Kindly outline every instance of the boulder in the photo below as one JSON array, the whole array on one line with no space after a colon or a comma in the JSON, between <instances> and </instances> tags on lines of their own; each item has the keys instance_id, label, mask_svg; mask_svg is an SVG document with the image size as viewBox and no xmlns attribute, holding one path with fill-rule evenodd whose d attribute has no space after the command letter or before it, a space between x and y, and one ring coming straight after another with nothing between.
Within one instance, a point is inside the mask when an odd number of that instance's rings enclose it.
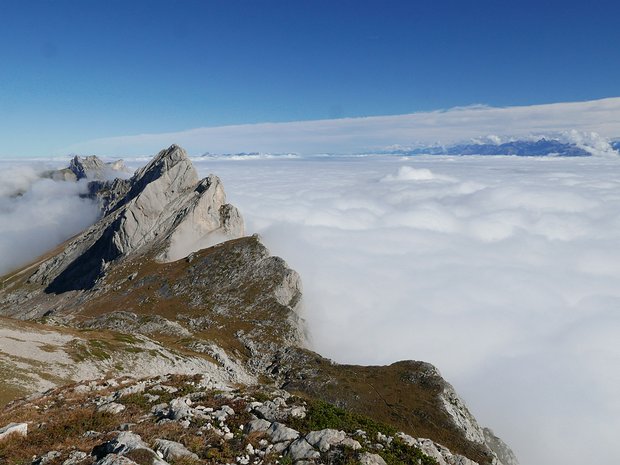
<instances>
[{"instance_id":1,"label":"boulder","mask_svg":"<svg viewBox=\"0 0 620 465\"><path fill-rule=\"evenodd\" d=\"M58 458L62 455L59 451L49 451L36 459L32 461L32 465L47 465L52 463Z\"/></svg>"},{"instance_id":2,"label":"boulder","mask_svg":"<svg viewBox=\"0 0 620 465\"><path fill-rule=\"evenodd\" d=\"M124 465L131 462L125 462L126 455L136 451L142 456L148 456L151 465L170 465L160 458L158 454L149 447L142 439L139 435L128 431L118 433L116 438L97 446L93 449L92 454L99 462L96 463L99 465L111 465L115 464ZM112 461L105 462L104 459ZM111 454L113 457L108 459ZM119 455L123 458L118 458Z\"/></svg>"},{"instance_id":3,"label":"boulder","mask_svg":"<svg viewBox=\"0 0 620 465\"><path fill-rule=\"evenodd\" d=\"M325 429L323 430L310 432L306 437L307 442L318 449L322 452L325 452L329 450L331 446L341 443L347 436L345 432L332 429Z\"/></svg>"},{"instance_id":4,"label":"boulder","mask_svg":"<svg viewBox=\"0 0 620 465\"><path fill-rule=\"evenodd\" d=\"M183 398L176 398L178 399L173 399L170 403L168 418L174 420L178 420L194 416L193 415L192 408L187 402L187 399Z\"/></svg>"},{"instance_id":5,"label":"boulder","mask_svg":"<svg viewBox=\"0 0 620 465\"><path fill-rule=\"evenodd\" d=\"M97 409L97 411L104 413L108 413L116 415L117 414L122 412L126 407L122 404L112 402L101 405Z\"/></svg>"},{"instance_id":6,"label":"boulder","mask_svg":"<svg viewBox=\"0 0 620 465\"><path fill-rule=\"evenodd\" d=\"M11 423L6 426L0 429L0 440L1 440L13 434L23 436L23 437L27 436L28 428L28 423Z\"/></svg>"},{"instance_id":7,"label":"boulder","mask_svg":"<svg viewBox=\"0 0 620 465\"><path fill-rule=\"evenodd\" d=\"M63 252L44 262L30 278L30 282L44 284L48 293L62 293L67 291L91 289L95 283L105 272L109 263L126 256L148 251L156 251L161 261L177 260L192 252L244 234L243 220L235 207L226 203L226 197L220 179L212 175L201 180L184 150L174 145L160 152L149 164L137 171L131 179L108 182L93 182L89 186L92 195L102 202L103 216L101 220L69 243ZM76 170L82 169L87 172L86 166L75 161ZM100 164L92 159L89 164L96 165Z\"/></svg>"},{"instance_id":8,"label":"boulder","mask_svg":"<svg viewBox=\"0 0 620 465\"><path fill-rule=\"evenodd\" d=\"M313 448L304 438L299 438L291 443L288 449L288 454L292 459L295 462L299 460L307 460L316 459L320 457L320 453Z\"/></svg>"},{"instance_id":9,"label":"boulder","mask_svg":"<svg viewBox=\"0 0 620 465\"><path fill-rule=\"evenodd\" d=\"M157 439L155 442L155 451L160 452L165 460L170 461L174 461L186 458L196 460L200 459L196 454L188 450L183 444L173 441L162 439Z\"/></svg>"},{"instance_id":10,"label":"boulder","mask_svg":"<svg viewBox=\"0 0 620 465\"><path fill-rule=\"evenodd\" d=\"M64 465L80 465L84 463L88 456L85 452L77 450L75 450L70 453L68 458L61 464Z\"/></svg>"},{"instance_id":11,"label":"boulder","mask_svg":"<svg viewBox=\"0 0 620 465\"><path fill-rule=\"evenodd\" d=\"M247 434L255 432L267 432L270 428L272 423L266 420L262 419L258 419L250 421L246 424L244 430Z\"/></svg>"},{"instance_id":12,"label":"boulder","mask_svg":"<svg viewBox=\"0 0 620 465\"><path fill-rule=\"evenodd\" d=\"M299 432L282 424L278 422L273 422L267 432L270 437L272 441L276 443L281 442L294 440L299 437Z\"/></svg>"},{"instance_id":13,"label":"boulder","mask_svg":"<svg viewBox=\"0 0 620 465\"><path fill-rule=\"evenodd\" d=\"M387 465L384 459L379 455L366 452L366 453L361 454L360 459L360 465Z\"/></svg>"},{"instance_id":14,"label":"boulder","mask_svg":"<svg viewBox=\"0 0 620 465\"><path fill-rule=\"evenodd\" d=\"M94 465L140 465L132 460L120 455L116 454L110 454L99 460Z\"/></svg>"}]
</instances>

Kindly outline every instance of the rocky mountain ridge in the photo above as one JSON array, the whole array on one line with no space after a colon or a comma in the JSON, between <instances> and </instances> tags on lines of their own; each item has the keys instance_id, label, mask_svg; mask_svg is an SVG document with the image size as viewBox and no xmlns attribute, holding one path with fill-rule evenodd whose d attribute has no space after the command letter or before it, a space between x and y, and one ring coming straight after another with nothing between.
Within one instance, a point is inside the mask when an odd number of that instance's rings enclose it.
<instances>
[{"instance_id":1,"label":"rocky mountain ridge","mask_svg":"<svg viewBox=\"0 0 620 465\"><path fill-rule=\"evenodd\" d=\"M104 180L110 177L119 175L128 172L128 169L122 160L118 160L113 162L104 162L96 156L91 156L81 157L76 155L71 160L67 168L57 170L47 171L42 174L43 177L59 181L77 181L82 179L95 180Z\"/></svg>"},{"instance_id":2,"label":"rocky mountain ridge","mask_svg":"<svg viewBox=\"0 0 620 465\"><path fill-rule=\"evenodd\" d=\"M254 386L237 388L215 382L207 376L175 376L168 375L139 380L124 378L109 378L104 380L85 382L50 391L10 405L0 417L0 422L13 421L4 427L5 435L12 435L0 448L0 457L17 462L22 457L29 462L40 465L59 463L66 465L95 464L99 465L147 463L161 465L178 464L197 465L206 462L249 464L295 463L303 465L317 463L387 465L406 463L425 465L473 465L472 461L428 439L416 438L362 415L355 415L326 403L294 396L284 390L263 388ZM57 427L72 421L72 430ZM27 443L29 437L38 439L34 444Z\"/></svg>"},{"instance_id":3,"label":"rocky mountain ridge","mask_svg":"<svg viewBox=\"0 0 620 465\"><path fill-rule=\"evenodd\" d=\"M324 401L355 414L364 413L413 437L427 437L468 461L445 463L514 465L506 451L490 440L452 388L431 365L420 362L399 362L386 367L339 366L306 348L301 307L302 298L301 279L281 258L272 257L256 236L244 237L242 217L236 208L227 204L221 182L214 174L200 181L188 157L180 147L170 146L129 179L93 180L89 185L90 196L101 204L102 217L96 224L32 264L2 278L0 288L0 314L15 319L38 321L46 331L72 332L68 346L80 339L86 340L72 355L102 374L127 374L127 365L139 355L144 363L162 358L172 359L166 366L183 366L187 373L206 372L223 382L244 385L260 383L282 389L312 401ZM80 378L67 372L56 381ZM69 351L61 343L53 351Z\"/></svg>"},{"instance_id":4,"label":"rocky mountain ridge","mask_svg":"<svg viewBox=\"0 0 620 465\"><path fill-rule=\"evenodd\" d=\"M117 179L111 182L97 182L90 185L91 194L101 200L103 208L102 219L66 246L63 252L41 264L30 278L31 282L46 285L46 292L62 293L71 290L83 290L92 288L110 262L120 258L155 249L162 259L174 259L183 254L184 248L192 249L202 241L206 244L212 236L232 238L243 236L244 226L240 215L234 206L225 203L225 196L221 183L217 177L211 176L199 181L196 171L182 149L174 146L161 152L148 164L128 180Z\"/></svg>"}]
</instances>

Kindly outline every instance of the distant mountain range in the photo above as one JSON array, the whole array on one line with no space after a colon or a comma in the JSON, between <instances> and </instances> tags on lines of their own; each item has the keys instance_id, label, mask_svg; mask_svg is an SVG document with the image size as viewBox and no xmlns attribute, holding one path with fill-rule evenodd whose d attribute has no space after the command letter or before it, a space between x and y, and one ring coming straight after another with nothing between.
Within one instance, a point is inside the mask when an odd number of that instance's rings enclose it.
<instances>
[{"instance_id":1,"label":"distant mountain range","mask_svg":"<svg viewBox=\"0 0 620 465\"><path fill-rule=\"evenodd\" d=\"M538 140L520 140L497 144L493 143L481 143L461 144L449 146L432 146L409 149L388 150L383 153L409 155L504 155L527 156L551 156L578 157L591 156L591 153L574 143L562 142L558 140L542 138ZM611 144L613 149L617 150L620 149L620 141L616 141Z\"/></svg>"}]
</instances>

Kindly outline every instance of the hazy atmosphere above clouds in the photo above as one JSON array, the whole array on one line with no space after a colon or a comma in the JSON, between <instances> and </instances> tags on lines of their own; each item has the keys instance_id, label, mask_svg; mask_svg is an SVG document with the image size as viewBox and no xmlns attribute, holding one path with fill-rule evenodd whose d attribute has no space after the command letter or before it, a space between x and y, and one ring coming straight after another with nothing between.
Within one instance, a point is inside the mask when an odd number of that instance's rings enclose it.
<instances>
[{"instance_id":1,"label":"hazy atmosphere above clouds","mask_svg":"<svg viewBox=\"0 0 620 465\"><path fill-rule=\"evenodd\" d=\"M220 153L257 151L270 153L295 152L305 154L322 153L356 153L379 150L395 145L412 146L419 144L451 144L479 138L498 137L558 136L582 144L592 132L596 137L613 138L620 137L620 97L601 100L500 108L481 106L474 106L402 115L277 123L269 123L199 128L171 133L146 134L99 139L76 144L63 148L64 152L97 153L111 156L152 154L173 140L184 146L190 154L199 155L206 151Z\"/></svg>"}]
</instances>

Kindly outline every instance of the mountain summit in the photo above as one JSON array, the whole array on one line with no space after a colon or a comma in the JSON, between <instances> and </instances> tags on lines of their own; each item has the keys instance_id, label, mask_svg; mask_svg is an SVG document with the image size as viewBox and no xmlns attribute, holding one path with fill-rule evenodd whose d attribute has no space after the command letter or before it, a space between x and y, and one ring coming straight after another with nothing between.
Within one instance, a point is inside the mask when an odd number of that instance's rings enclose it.
<instances>
[{"instance_id":1,"label":"mountain summit","mask_svg":"<svg viewBox=\"0 0 620 465\"><path fill-rule=\"evenodd\" d=\"M174 145L160 152L151 162L129 179L90 183L89 187L92 195L101 201L103 212L101 220L69 243L62 253L41 264L35 274L30 278L31 282L46 285L46 292L60 293L71 290L83 290L92 288L110 263L121 258L149 251L156 251L159 258L165 261L180 258L190 252L226 239L241 237L244 232L243 221L237 209L226 202L225 194L220 179L212 175L200 181L191 162L182 148Z\"/></svg>"}]
</instances>

